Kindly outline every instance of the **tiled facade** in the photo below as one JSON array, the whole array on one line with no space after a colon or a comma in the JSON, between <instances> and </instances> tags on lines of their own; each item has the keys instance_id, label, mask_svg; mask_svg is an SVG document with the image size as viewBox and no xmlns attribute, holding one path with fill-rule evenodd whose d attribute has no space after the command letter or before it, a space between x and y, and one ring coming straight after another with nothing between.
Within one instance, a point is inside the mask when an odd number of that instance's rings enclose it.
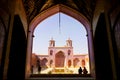
<instances>
[{"instance_id":1,"label":"tiled facade","mask_svg":"<svg viewBox=\"0 0 120 80\"><path fill-rule=\"evenodd\" d=\"M48 49L48 55L38 55L39 58L42 64L42 61L46 59L48 61L45 63L47 67L52 68L76 68L83 67L81 68L86 67L89 72L89 58L88 53L84 54L83 53L81 54L75 55L73 52L74 48L72 46L72 40L68 39L66 42L66 46L60 46L62 47L55 46L55 42L52 38L50 41L50 43Z\"/></svg>"}]
</instances>

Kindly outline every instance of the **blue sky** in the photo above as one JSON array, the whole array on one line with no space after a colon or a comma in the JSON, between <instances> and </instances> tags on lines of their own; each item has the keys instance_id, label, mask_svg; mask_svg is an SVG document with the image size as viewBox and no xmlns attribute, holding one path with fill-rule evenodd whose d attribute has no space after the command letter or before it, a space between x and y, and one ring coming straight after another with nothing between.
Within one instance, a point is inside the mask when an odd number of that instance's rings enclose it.
<instances>
[{"instance_id":1,"label":"blue sky","mask_svg":"<svg viewBox=\"0 0 120 80\"><path fill-rule=\"evenodd\" d=\"M54 15L49 17L43 21L39 24L38 25L35 29L34 34L35 37L33 39L33 48L32 52L38 54L48 54L48 51L49 41L52 37L55 41L55 45L58 46L64 46L66 45L66 41L69 37L72 41L74 52L74 54L79 54L88 53L88 46L86 34L87 34L85 29L83 25L79 22L73 18L65 14L61 13L60 14L60 27L59 24L59 13L58 13Z\"/></svg>"}]
</instances>

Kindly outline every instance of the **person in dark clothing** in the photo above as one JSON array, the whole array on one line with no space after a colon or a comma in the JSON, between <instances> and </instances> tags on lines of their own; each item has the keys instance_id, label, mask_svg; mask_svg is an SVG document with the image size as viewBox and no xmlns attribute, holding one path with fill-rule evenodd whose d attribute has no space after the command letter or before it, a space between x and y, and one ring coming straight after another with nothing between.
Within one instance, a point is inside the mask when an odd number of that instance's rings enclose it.
<instances>
[{"instance_id":1,"label":"person in dark clothing","mask_svg":"<svg viewBox=\"0 0 120 80\"><path fill-rule=\"evenodd\" d=\"M41 66L39 64L38 69L38 73L42 72L41 71Z\"/></svg>"},{"instance_id":2,"label":"person in dark clothing","mask_svg":"<svg viewBox=\"0 0 120 80\"><path fill-rule=\"evenodd\" d=\"M87 74L88 72L85 66L83 69L83 74Z\"/></svg>"},{"instance_id":3,"label":"person in dark clothing","mask_svg":"<svg viewBox=\"0 0 120 80\"><path fill-rule=\"evenodd\" d=\"M82 74L82 69L81 66L78 70L79 74Z\"/></svg>"},{"instance_id":4,"label":"person in dark clothing","mask_svg":"<svg viewBox=\"0 0 120 80\"><path fill-rule=\"evenodd\" d=\"M37 60L37 61L38 73L42 72L41 71L40 60Z\"/></svg>"},{"instance_id":5,"label":"person in dark clothing","mask_svg":"<svg viewBox=\"0 0 120 80\"><path fill-rule=\"evenodd\" d=\"M34 66L32 64L31 69L31 74L33 74L33 70Z\"/></svg>"}]
</instances>

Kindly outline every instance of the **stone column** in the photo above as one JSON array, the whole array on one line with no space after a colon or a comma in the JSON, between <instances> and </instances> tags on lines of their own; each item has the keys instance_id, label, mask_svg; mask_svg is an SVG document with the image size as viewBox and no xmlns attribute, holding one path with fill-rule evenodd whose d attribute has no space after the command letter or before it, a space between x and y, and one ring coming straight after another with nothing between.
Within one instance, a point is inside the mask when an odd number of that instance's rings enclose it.
<instances>
[{"instance_id":1,"label":"stone column","mask_svg":"<svg viewBox=\"0 0 120 80\"><path fill-rule=\"evenodd\" d=\"M71 60L71 67L73 67L73 50L71 53L72 53L71 57L72 55Z\"/></svg>"},{"instance_id":2,"label":"stone column","mask_svg":"<svg viewBox=\"0 0 120 80\"><path fill-rule=\"evenodd\" d=\"M66 66L67 62L67 56L65 55L64 67L65 68L67 68L67 64Z\"/></svg>"},{"instance_id":3,"label":"stone column","mask_svg":"<svg viewBox=\"0 0 120 80\"><path fill-rule=\"evenodd\" d=\"M32 32L30 31L28 31L28 35L27 44L27 49L26 58L26 62L25 73L25 77L26 79L30 76L31 70L30 72L31 65L31 61L32 51L32 47L33 37L34 37Z\"/></svg>"},{"instance_id":4,"label":"stone column","mask_svg":"<svg viewBox=\"0 0 120 80\"><path fill-rule=\"evenodd\" d=\"M109 50L111 51L109 51L110 53L111 64L113 76L113 80L117 80L117 74L116 70L115 59L114 60L115 56L114 58L113 46L112 42L111 31L110 26L111 28L110 24L112 24L110 22L108 13L109 11L108 5L106 5L104 12L105 10L105 17L106 23L106 27L108 39ZM106 4L108 3L107 1ZM110 6L110 5L109 4L109 6Z\"/></svg>"},{"instance_id":5,"label":"stone column","mask_svg":"<svg viewBox=\"0 0 120 80\"><path fill-rule=\"evenodd\" d=\"M55 68L55 51L53 51L53 68Z\"/></svg>"},{"instance_id":6,"label":"stone column","mask_svg":"<svg viewBox=\"0 0 120 80\"><path fill-rule=\"evenodd\" d=\"M3 76L3 80L6 80L7 79L7 75L9 63L9 57L10 51L11 41L13 28L14 16L15 15L11 15L10 23L8 36L6 50L6 52L4 65Z\"/></svg>"},{"instance_id":7,"label":"stone column","mask_svg":"<svg viewBox=\"0 0 120 80\"><path fill-rule=\"evenodd\" d=\"M87 35L86 35L88 39L88 49L89 53L88 51L89 56L90 68L90 72L93 77L96 77L95 70L95 62L94 53L93 40L92 29L89 29Z\"/></svg>"}]
</instances>

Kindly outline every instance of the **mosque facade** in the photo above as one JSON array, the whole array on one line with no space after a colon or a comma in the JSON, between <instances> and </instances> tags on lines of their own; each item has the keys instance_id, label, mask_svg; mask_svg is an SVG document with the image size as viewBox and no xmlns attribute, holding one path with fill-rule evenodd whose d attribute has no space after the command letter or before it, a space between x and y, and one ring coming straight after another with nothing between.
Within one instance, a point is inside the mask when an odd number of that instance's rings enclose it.
<instances>
[{"instance_id":1,"label":"mosque facade","mask_svg":"<svg viewBox=\"0 0 120 80\"><path fill-rule=\"evenodd\" d=\"M89 73L89 58L88 54L80 54L74 55L73 47L72 44L72 40L70 39L66 40L66 45L64 46L55 46L55 40L51 39L49 42L48 53L48 55L38 55L38 56L40 60L41 67L45 67L46 66L50 68L65 68L69 69L72 68L76 68L78 69L80 67L86 67L86 68L88 71Z\"/></svg>"}]
</instances>

